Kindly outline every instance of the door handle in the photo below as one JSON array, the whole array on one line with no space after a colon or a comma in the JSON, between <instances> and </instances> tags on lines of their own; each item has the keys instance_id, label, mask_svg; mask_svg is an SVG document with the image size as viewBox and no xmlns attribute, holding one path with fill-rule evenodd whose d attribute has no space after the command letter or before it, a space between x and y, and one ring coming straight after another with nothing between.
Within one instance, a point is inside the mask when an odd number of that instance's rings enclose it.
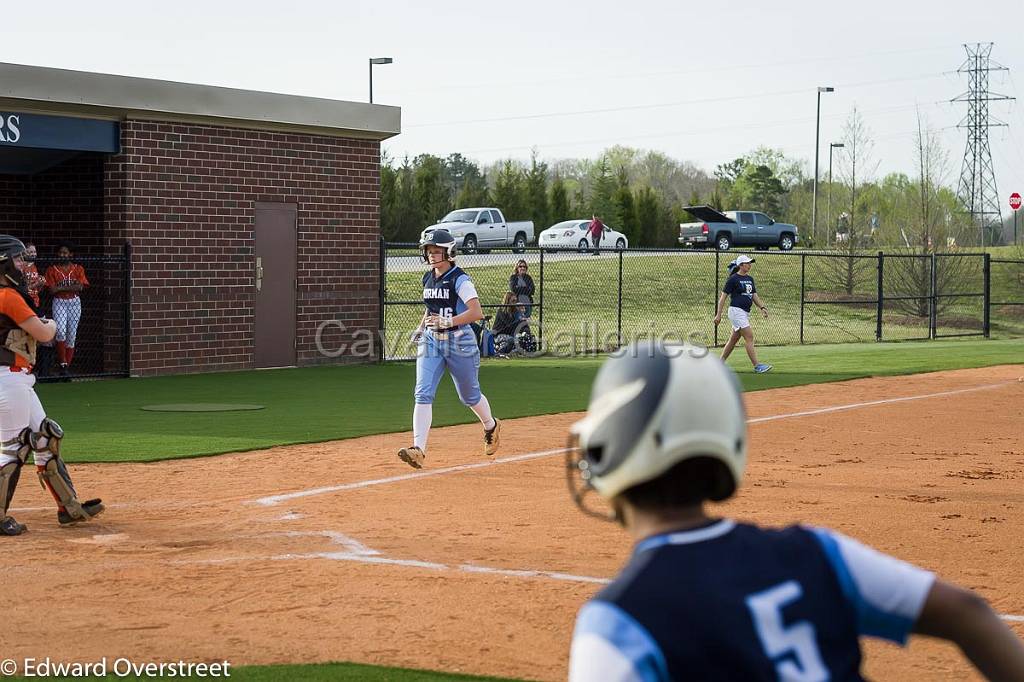
<instances>
[{"instance_id":1,"label":"door handle","mask_svg":"<svg viewBox=\"0 0 1024 682\"><path fill-rule=\"evenodd\" d=\"M264 274L264 270L262 264L262 257L257 256L255 266L255 285L257 292L260 292L262 287L262 281Z\"/></svg>"}]
</instances>

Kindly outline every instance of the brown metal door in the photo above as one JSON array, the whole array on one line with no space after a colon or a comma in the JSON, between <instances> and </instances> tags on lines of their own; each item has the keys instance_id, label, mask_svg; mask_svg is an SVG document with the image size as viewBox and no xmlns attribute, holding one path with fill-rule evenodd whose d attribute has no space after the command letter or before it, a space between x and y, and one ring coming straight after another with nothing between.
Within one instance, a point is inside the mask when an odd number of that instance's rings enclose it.
<instances>
[{"instance_id":1,"label":"brown metal door","mask_svg":"<svg viewBox=\"0 0 1024 682\"><path fill-rule=\"evenodd\" d=\"M292 366L296 364L295 334L296 330L297 208L294 204L257 202L255 206L255 260L254 265L256 297L255 308L254 363L256 368Z\"/></svg>"}]
</instances>

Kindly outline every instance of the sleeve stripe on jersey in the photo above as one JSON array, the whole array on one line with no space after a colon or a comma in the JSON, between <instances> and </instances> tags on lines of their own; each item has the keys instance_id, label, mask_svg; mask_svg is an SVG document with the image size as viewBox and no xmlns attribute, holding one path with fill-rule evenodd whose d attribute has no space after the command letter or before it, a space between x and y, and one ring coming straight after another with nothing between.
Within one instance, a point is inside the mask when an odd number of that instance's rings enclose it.
<instances>
[{"instance_id":1,"label":"sleeve stripe on jersey","mask_svg":"<svg viewBox=\"0 0 1024 682\"><path fill-rule=\"evenodd\" d=\"M475 298L479 298L476 288L472 281L468 275L464 274L457 279L455 284L458 295L462 302L466 303Z\"/></svg>"},{"instance_id":2,"label":"sleeve stripe on jersey","mask_svg":"<svg viewBox=\"0 0 1024 682\"><path fill-rule=\"evenodd\" d=\"M822 529L811 529L834 570L843 592L857 612L859 634L883 638L901 644L905 644L934 580L934 574L867 547L845 536Z\"/></svg>"},{"instance_id":3,"label":"sleeve stripe on jersey","mask_svg":"<svg viewBox=\"0 0 1024 682\"><path fill-rule=\"evenodd\" d=\"M573 638L574 647L587 649L596 655L604 651L604 656L613 656L616 651L631 663L635 676L627 677L645 682L669 679L667 663L659 646L646 629L626 612L612 604L600 601L591 601L583 606L579 613ZM595 637L607 642L612 649L584 646L593 642ZM590 661L586 667L593 669L601 669L597 661ZM609 660L607 665L614 665L615 661ZM580 656L583 651L576 651Z\"/></svg>"}]
</instances>

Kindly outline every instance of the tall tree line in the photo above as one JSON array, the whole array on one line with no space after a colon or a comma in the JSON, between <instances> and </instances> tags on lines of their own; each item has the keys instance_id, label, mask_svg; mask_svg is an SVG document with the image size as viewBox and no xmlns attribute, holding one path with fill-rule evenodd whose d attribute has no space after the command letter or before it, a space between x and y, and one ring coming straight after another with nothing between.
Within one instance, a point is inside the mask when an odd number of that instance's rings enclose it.
<instances>
[{"instance_id":1,"label":"tall tree line","mask_svg":"<svg viewBox=\"0 0 1024 682\"><path fill-rule=\"evenodd\" d=\"M915 168L875 178L879 162L874 156L874 141L866 121L855 106L841 129L844 147L837 150L831 182L825 173L818 182L818 217L816 229L811 231L813 179L807 170L807 162L766 147L758 147L741 157L720 163L710 175L689 162L672 159L663 153L615 145L596 158L541 160L534 152L529 160L506 159L484 166L457 153L444 157L425 155L397 160L384 156L381 167L381 230L388 241L417 241L420 231L457 207L497 206L509 220L533 220L537 232L559 221L599 216L606 224L625 233L633 246L676 247L679 223L693 221L684 207L705 204L720 210L759 210L779 221L797 224L804 245L854 253L881 248L895 248L924 253L977 245L977 233L950 185L948 157L933 129L919 116L917 134L905 143L914 150ZM1012 241L1012 229L1003 228L1003 241ZM854 287L855 272L848 268L849 289Z\"/></svg>"}]
</instances>

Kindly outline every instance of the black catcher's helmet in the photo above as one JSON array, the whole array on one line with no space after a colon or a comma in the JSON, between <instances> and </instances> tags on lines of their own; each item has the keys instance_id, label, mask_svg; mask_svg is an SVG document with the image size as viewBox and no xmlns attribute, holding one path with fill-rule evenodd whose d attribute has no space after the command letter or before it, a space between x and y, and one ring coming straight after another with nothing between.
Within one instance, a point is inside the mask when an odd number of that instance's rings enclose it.
<instances>
[{"instance_id":1,"label":"black catcher's helmet","mask_svg":"<svg viewBox=\"0 0 1024 682\"><path fill-rule=\"evenodd\" d=\"M20 270L14 262L15 258L24 255L26 248L24 243L11 235L0 235L0 276L4 280L0 285L7 286L14 286L20 288L24 286L24 279Z\"/></svg>"}]
</instances>

